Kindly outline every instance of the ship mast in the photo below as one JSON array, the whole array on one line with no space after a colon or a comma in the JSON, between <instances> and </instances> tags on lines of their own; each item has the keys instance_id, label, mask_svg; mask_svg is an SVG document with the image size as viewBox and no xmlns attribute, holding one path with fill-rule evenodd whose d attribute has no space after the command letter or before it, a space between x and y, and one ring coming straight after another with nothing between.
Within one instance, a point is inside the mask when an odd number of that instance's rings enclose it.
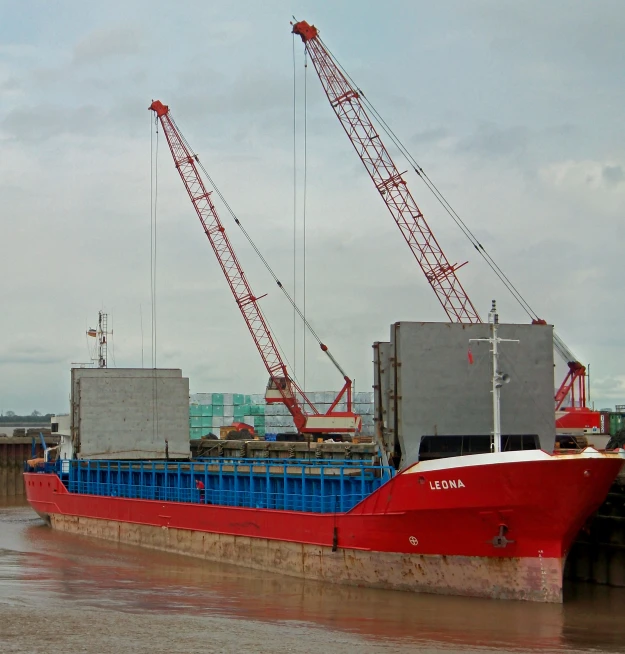
<instances>
[{"instance_id":1,"label":"ship mast","mask_svg":"<svg viewBox=\"0 0 625 654\"><path fill-rule=\"evenodd\" d=\"M98 325L97 329L89 328L86 335L97 339L97 359L94 355L92 362L96 364L97 368L108 368L108 336L114 332L108 332L108 314L102 311L99 311L98 320Z\"/></svg>"},{"instance_id":2,"label":"ship mast","mask_svg":"<svg viewBox=\"0 0 625 654\"><path fill-rule=\"evenodd\" d=\"M107 324L108 318L107 314L102 311L99 311L98 328L98 368L106 368L107 366L108 353L107 346L107 337L109 333L107 329Z\"/></svg>"},{"instance_id":3,"label":"ship mast","mask_svg":"<svg viewBox=\"0 0 625 654\"><path fill-rule=\"evenodd\" d=\"M494 452L501 452L501 421L500 398L501 387L505 383L509 383L510 379L509 375L502 373L499 367L499 356L498 345L502 342L519 342L518 339L503 339L497 336L498 322L498 316L496 308L496 301L493 299L489 317L489 322L491 334L489 338L475 339L469 341L486 342L491 343L492 379L493 411L493 425L491 449Z\"/></svg>"}]
</instances>

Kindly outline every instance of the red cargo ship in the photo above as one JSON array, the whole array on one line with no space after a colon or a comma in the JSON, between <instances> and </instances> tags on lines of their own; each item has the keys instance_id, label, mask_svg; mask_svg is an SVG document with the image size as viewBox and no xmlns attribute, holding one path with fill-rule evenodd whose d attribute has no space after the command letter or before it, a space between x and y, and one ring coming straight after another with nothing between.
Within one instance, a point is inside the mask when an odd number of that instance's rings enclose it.
<instances>
[{"instance_id":1,"label":"red cargo ship","mask_svg":"<svg viewBox=\"0 0 625 654\"><path fill-rule=\"evenodd\" d=\"M158 462L157 467L178 466L177 483L191 489L196 478L208 481L201 498L170 488L176 501L123 496L144 493L146 481L134 488L120 477L104 479L100 470L117 468L110 462L98 462L97 482L68 482L61 471L25 472L27 501L53 528L306 578L373 587L498 598L561 602L564 560L579 530L603 501L624 460L617 453L601 453L589 447L580 454L550 455L540 450L494 453L419 462L396 474L347 511L307 510L300 504L297 510L260 508L259 498L269 494L269 487L245 494L248 506L231 506L212 482L221 476L210 462L181 464ZM252 478L277 480L304 476L295 463L242 460L239 464L239 481ZM319 463L298 464L314 476ZM129 475L142 464L125 462ZM90 464L77 460L75 470L86 470ZM275 474L275 465L284 466L284 473Z\"/></svg>"}]
</instances>

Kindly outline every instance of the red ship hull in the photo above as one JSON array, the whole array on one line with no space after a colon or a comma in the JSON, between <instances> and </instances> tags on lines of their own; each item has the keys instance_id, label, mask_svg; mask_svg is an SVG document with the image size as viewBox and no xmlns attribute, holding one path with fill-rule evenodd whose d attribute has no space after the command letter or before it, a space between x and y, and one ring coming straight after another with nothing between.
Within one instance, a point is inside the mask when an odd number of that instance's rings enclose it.
<instances>
[{"instance_id":1,"label":"red ship hull","mask_svg":"<svg viewBox=\"0 0 625 654\"><path fill-rule=\"evenodd\" d=\"M442 593L558 602L562 600L562 573L566 554L583 524L602 503L624 460L618 456L600 454L590 449L579 455L551 456L539 451L478 455L415 464L398 475L345 514L321 514L70 494L55 474L31 473L24 474L28 501L55 528L303 577L369 586Z\"/></svg>"}]
</instances>

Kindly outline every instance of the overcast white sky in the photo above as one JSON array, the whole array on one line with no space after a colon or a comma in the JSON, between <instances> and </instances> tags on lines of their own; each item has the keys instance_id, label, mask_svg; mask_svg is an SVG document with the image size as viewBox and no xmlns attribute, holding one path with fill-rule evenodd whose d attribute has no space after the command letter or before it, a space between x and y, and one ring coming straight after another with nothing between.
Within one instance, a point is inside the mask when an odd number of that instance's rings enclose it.
<instances>
[{"instance_id":1,"label":"overcast white sky","mask_svg":"<svg viewBox=\"0 0 625 654\"><path fill-rule=\"evenodd\" d=\"M292 15L318 25L322 38L537 312L555 327L576 355L592 367L592 391L597 407L625 403L623 277L625 178L623 111L625 104L625 3L619 1L493 1L282 2L140 1L95 3L0 0L0 409L20 412L68 410L69 364L89 359L85 329L95 324L100 307L108 311L114 327L112 365L141 366L143 333L144 363L150 365L150 101L162 99L243 223L287 287L293 288L293 40L289 24ZM306 309L311 322L362 391L372 387L371 342L388 339L390 323L401 320L439 321L446 318L326 100L313 69L308 67L308 169L306 243ZM158 164L157 259L157 365L181 368L196 391L263 392L267 375L195 216L161 135ZM476 307L486 316L492 298L497 298L502 322L526 322L526 317L415 175L407 174L409 186L451 262L470 261L458 275ZM221 205L217 205L255 293L270 293L261 304L289 359L293 362L293 313ZM297 299L303 300L302 145L304 67L302 42L295 44L298 126ZM315 391L340 387L340 378L310 341L307 345L306 387ZM301 330L299 325L295 372L303 381Z\"/></svg>"}]
</instances>

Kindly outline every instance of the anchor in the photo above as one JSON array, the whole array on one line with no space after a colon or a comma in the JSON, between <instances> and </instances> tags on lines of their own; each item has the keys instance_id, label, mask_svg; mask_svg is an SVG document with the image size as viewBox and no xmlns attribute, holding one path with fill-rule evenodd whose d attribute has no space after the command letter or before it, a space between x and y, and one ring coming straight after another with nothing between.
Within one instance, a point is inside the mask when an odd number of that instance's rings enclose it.
<instances>
[{"instance_id":1,"label":"anchor","mask_svg":"<svg viewBox=\"0 0 625 654\"><path fill-rule=\"evenodd\" d=\"M514 540L507 539L505 535L508 531L508 527L504 524L499 524L499 534L495 536L492 540L492 545L496 548L504 548L510 543L514 543Z\"/></svg>"}]
</instances>

